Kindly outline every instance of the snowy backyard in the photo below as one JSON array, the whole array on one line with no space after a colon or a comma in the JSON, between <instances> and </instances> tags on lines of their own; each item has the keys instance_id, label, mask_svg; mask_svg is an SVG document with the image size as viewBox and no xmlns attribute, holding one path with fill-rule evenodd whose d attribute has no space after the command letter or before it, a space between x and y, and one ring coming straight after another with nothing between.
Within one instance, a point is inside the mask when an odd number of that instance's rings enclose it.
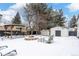
<instances>
[{"instance_id":1,"label":"snowy backyard","mask_svg":"<svg viewBox=\"0 0 79 59\"><path fill-rule=\"evenodd\" d=\"M0 40L0 46L5 45L6 45L10 48L16 49L17 53L16 57L17 56L79 56L79 39L75 37L54 37L53 39L53 43L49 44L41 42L39 42L37 38L37 40L24 40L24 36L23 38L9 39L11 38L7 39L4 38L4 40ZM45 37L46 39L48 38L46 37Z\"/></svg>"}]
</instances>

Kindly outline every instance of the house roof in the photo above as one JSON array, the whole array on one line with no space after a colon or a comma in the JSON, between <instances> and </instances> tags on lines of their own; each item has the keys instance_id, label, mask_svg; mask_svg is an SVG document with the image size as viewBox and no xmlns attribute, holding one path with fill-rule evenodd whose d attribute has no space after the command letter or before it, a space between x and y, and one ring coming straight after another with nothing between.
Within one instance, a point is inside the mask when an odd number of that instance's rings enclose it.
<instances>
[{"instance_id":1,"label":"house roof","mask_svg":"<svg viewBox=\"0 0 79 59\"><path fill-rule=\"evenodd\" d=\"M8 24L2 24L4 25L0 25L0 31L5 31L5 27L3 26L9 26L7 29L9 31L11 31L11 29L10 25L11 26L15 26L14 27L12 30L15 31L19 31L21 27L24 31L26 29L23 25L19 24L12 24L8 25L10 24L6 25Z\"/></svg>"}]
</instances>

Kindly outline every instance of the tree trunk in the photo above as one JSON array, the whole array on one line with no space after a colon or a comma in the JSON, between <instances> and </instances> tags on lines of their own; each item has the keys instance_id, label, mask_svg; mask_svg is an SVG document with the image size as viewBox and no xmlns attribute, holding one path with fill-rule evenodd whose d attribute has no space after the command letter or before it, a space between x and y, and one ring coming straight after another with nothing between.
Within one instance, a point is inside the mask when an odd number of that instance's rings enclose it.
<instances>
[{"instance_id":1,"label":"tree trunk","mask_svg":"<svg viewBox=\"0 0 79 59\"><path fill-rule=\"evenodd\" d=\"M31 30L31 36L33 33L33 31L31 27L30 32Z\"/></svg>"},{"instance_id":2,"label":"tree trunk","mask_svg":"<svg viewBox=\"0 0 79 59\"><path fill-rule=\"evenodd\" d=\"M38 24L39 20L38 22L39 17L37 16L39 16L39 12L36 13L37 15L36 19L37 17L36 21L36 35L39 33L37 31L39 31L39 25Z\"/></svg>"},{"instance_id":3,"label":"tree trunk","mask_svg":"<svg viewBox=\"0 0 79 59\"><path fill-rule=\"evenodd\" d=\"M51 34L51 30L49 28L49 37Z\"/></svg>"},{"instance_id":4,"label":"tree trunk","mask_svg":"<svg viewBox=\"0 0 79 59\"><path fill-rule=\"evenodd\" d=\"M25 35L27 35L27 28L26 26L26 30L25 33L26 31Z\"/></svg>"}]
</instances>

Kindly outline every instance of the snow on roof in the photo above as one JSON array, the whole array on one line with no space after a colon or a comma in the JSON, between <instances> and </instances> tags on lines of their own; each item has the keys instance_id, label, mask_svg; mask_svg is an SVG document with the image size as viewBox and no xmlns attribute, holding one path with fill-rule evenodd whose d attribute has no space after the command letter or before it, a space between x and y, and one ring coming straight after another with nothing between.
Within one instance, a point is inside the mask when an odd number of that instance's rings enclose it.
<instances>
[{"instance_id":1,"label":"snow on roof","mask_svg":"<svg viewBox=\"0 0 79 59\"><path fill-rule=\"evenodd\" d=\"M57 28L61 29L62 28L66 28L67 30L67 27L55 26L57 27L53 27L53 28ZM51 29L52 29L52 28L51 27Z\"/></svg>"}]
</instances>

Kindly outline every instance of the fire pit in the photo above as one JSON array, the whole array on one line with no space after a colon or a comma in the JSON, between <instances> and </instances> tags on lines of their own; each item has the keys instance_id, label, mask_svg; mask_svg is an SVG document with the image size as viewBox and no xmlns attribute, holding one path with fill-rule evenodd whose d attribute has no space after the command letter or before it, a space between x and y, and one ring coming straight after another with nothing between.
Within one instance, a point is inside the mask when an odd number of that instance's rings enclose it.
<instances>
[{"instance_id":1,"label":"fire pit","mask_svg":"<svg viewBox=\"0 0 79 59\"><path fill-rule=\"evenodd\" d=\"M36 38L32 35L28 36L27 37L26 35L25 40L37 40L39 38Z\"/></svg>"}]
</instances>

